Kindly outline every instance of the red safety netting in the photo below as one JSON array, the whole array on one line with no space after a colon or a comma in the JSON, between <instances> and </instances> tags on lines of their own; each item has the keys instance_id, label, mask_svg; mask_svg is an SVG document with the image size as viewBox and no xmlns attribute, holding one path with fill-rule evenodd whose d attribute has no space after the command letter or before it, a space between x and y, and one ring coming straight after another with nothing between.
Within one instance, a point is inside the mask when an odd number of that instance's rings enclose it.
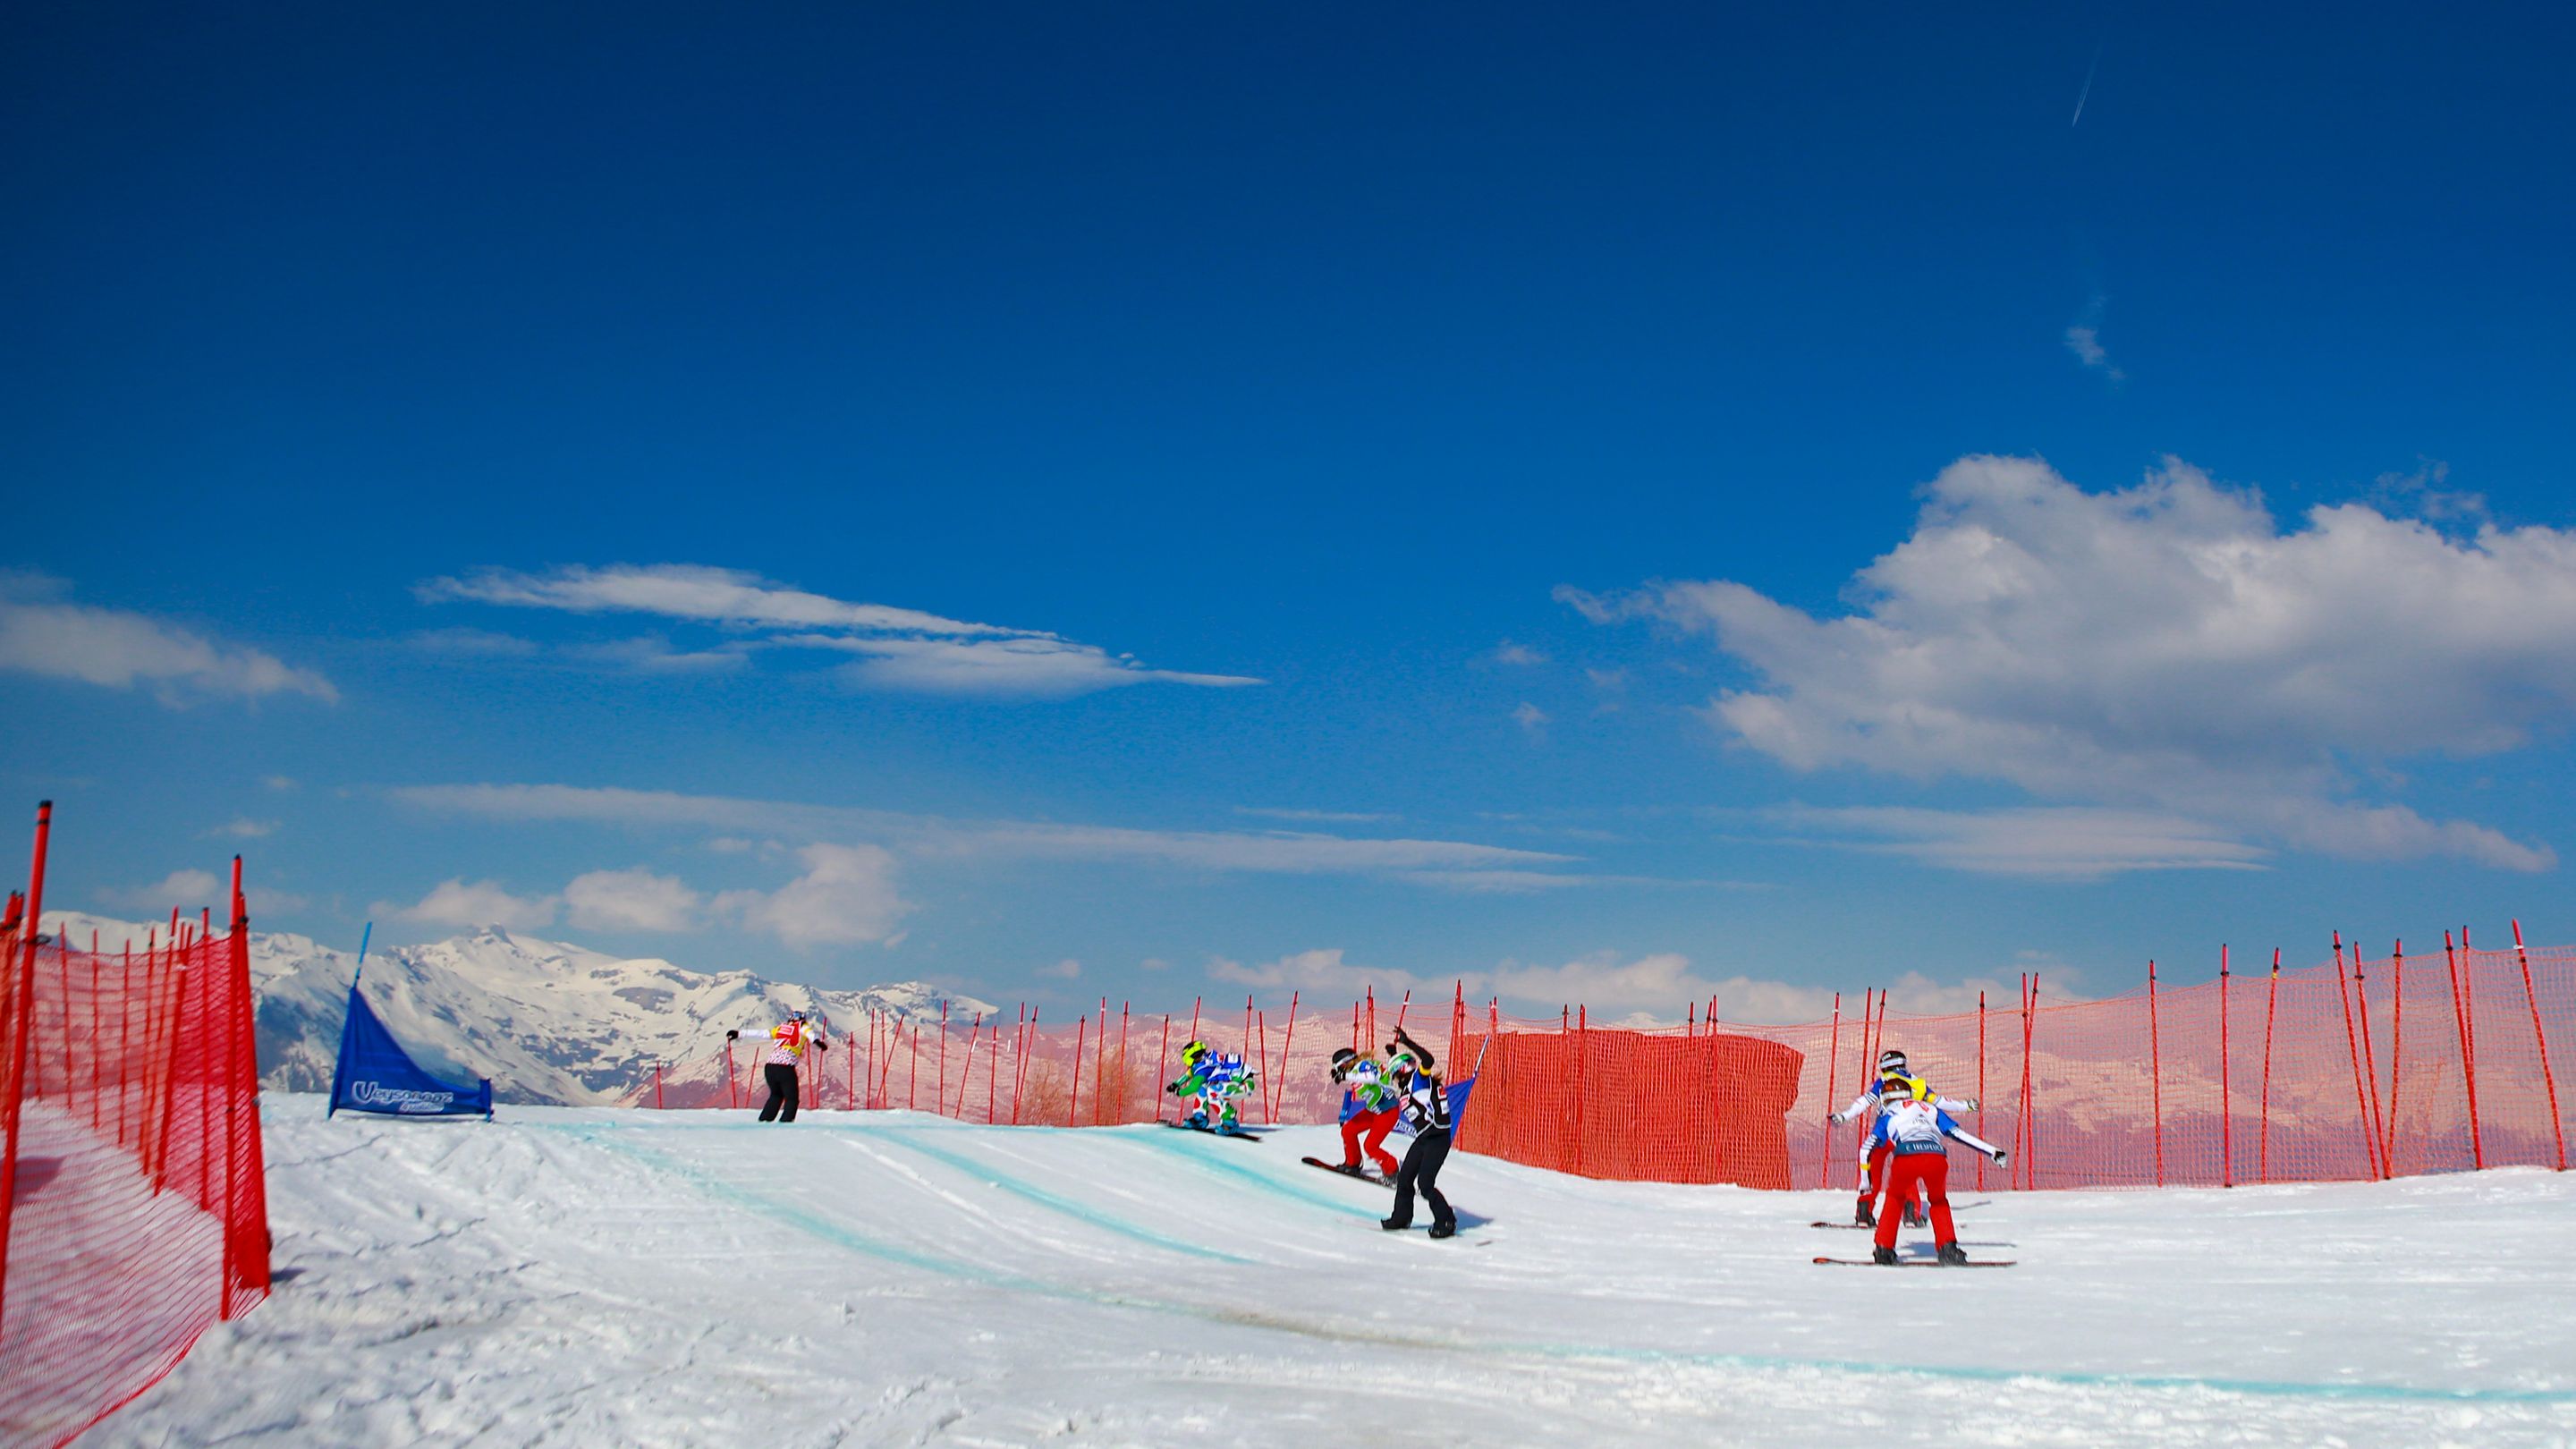
<instances>
[{"instance_id":1,"label":"red safety netting","mask_svg":"<svg viewBox=\"0 0 2576 1449\"><path fill-rule=\"evenodd\" d=\"M1447 1006L1420 1013L1402 1001L1386 1013L1369 997L1341 1012L1317 1012L1295 995L1276 1013L1250 1000L1239 1016L1198 1005L1190 1012L1149 1015L1106 1004L1069 1023L1051 1023L1022 1006L1006 1019L877 1015L848 1026L829 1023L831 1051L808 1055L799 1068L800 1109L862 1108L922 1110L980 1123L1095 1127L1174 1116L1175 1101L1161 1089L1180 1074L1179 1051L1193 1037L1222 1053L1240 1053L1255 1072L1255 1090L1236 1102L1245 1123L1334 1121L1342 1092L1329 1078L1330 1054L1338 1046L1374 1052L1399 1018L1419 1036L1446 1029ZM768 1100L762 1069L768 1045L747 1035L680 1063L663 1065L622 1099L626 1105L672 1109L757 1108Z\"/></svg>"},{"instance_id":2,"label":"red safety netting","mask_svg":"<svg viewBox=\"0 0 2576 1449\"><path fill-rule=\"evenodd\" d=\"M0 939L7 966L0 1006L0 1101L6 1101L6 1157L0 1157L0 1444L62 1444L162 1378L208 1326L252 1308L268 1293L268 1243L246 924L236 862L231 931L218 937L207 915L131 943L75 942L39 937L46 817L40 813L33 887L23 915Z\"/></svg>"},{"instance_id":3,"label":"red safety netting","mask_svg":"<svg viewBox=\"0 0 2576 1449\"><path fill-rule=\"evenodd\" d=\"M1801 1188L1854 1184L1865 1128L1823 1120L1867 1088L1878 1052L1895 1047L1941 1094L1978 1102L1955 1115L1965 1129L2011 1151L2005 1166L1970 1157L1961 1176L1977 1187L2074 1188L2366 1179L2509 1165L2563 1168L2573 1100L2556 1079L2576 1047L2576 949L2470 950L2456 944L2440 954L2344 959L2295 971L2235 973L2178 990L2154 981L2108 1001L2049 1003L2028 980L2023 1000L1947 1017L1890 1015L1876 996L1826 1022L1783 1027L1699 1022L1663 1029L1593 1029L1579 1009L1540 1021L1457 1007L1456 1075L1485 1060L1458 1142L1461 1149L1593 1177Z\"/></svg>"},{"instance_id":4,"label":"red safety netting","mask_svg":"<svg viewBox=\"0 0 2576 1449\"><path fill-rule=\"evenodd\" d=\"M1478 1082L1460 1127L1460 1149L1596 1178L1808 1188L1855 1182L1866 1125L1824 1120L1870 1086L1878 1052L1894 1046L1944 1095L1977 1103L1955 1114L1965 1129L2010 1151L2007 1165L1964 1159L1961 1180L1976 1187L2075 1188L2362 1179L2513 1164L2562 1167L2572 1098L2556 1092L2555 1067L2576 1051L2576 949L2474 951L2455 945L2447 954L2238 974L2174 990L2154 981L2108 1001L2053 1002L2027 977L2021 999L1949 1016L1891 1015L1877 992L1825 1021L1780 1027L1703 1021L1694 1006L1681 1026L1594 1028L1580 1007L1549 1021L1507 1017L1493 1007L1399 1005L1416 1036L1442 1043L1444 1076ZM1046 1023L1024 1006L1005 1020L873 1016L833 1035L834 1051L800 1068L806 1105L928 1111L976 1122L1083 1127L1155 1120L1174 1109L1159 1087L1178 1073L1177 1049L1193 1036L1255 1064L1260 1086L1238 1106L1247 1123L1334 1121L1341 1095L1326 1073L1334 1047L1377 1048L1384 1025L1373 999L1319 1014L1293 996L1276 1020L1256 1000L1234 1013L1143 1014L1106 1004L1071 1023ZM633 1106L754 1108L765 1102L760 1045L746 1040L665 1069L626 1097Z\"/></svg>"}]
</instances>

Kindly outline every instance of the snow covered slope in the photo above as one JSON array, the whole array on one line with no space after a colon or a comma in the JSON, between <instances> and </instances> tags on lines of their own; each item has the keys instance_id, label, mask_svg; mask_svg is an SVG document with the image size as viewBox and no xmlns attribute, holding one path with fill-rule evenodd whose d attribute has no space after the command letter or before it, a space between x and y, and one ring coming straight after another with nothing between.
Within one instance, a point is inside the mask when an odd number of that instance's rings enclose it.
<instances>
[{"instance_id":1,"label":"snow covered slope","mask_svg":"<svg viewBox=\"0 0 2576 1449\"><path fill-rule=\"evenodd\" d=\"M862 1022L869 1010L936 1016L943 995L960 1017L995 1008L920 981L837 992L770 980L746 971L698 973L659 959L624 959L487 926L476 932L430 945L371 950L366 966L369 999L376 1012L424 1065L457 1078L491 1077L501 1102L589 1104L609 1102L648 1078L653 1061L680 1062L717 1050L727 1029L767 1029L792 1009L812 1012L839 1032ZM328 1089L356 953L327 949L305 936L253 931L252 960L263 1083L280 1091ZM71 913L46 912L45 925L85 947L93 934L111 952L129 938L141 946L146 926Z\"/></svg>"},{"instance_id":2,"label":"snow covered slope","mask_svg":"<svg viewBox=\"0 0 2576 1449\"><path fill-rule=\"evenodd\" d=\"M1298 1165L1329 1132L1288 1128L1254 1146L1150 1127L1079 1131L974 1127L909 1114L816 1114L790 1127L756 1127L745 1115L530 1108L490 1124L323 1120L317 1099L273 1096L267 1108L279 1289L272 1302L206 1338L173 1377L102 1428L103 1442L146 1446L1115 1445L1783 1445L2564 1444L2576 1437L2575 1263L2564 1250L2576 1178L2525 1170L2371 1185L2098 1194L1959 1194L1970 1253L2020 1261L1994 1272L1811 1267L1813 1254L1863 1252L1864 1235L1805 1226L1850 1210L1846 1195L1592 1182L1462 1156L1447 1177L1469 1229L1449 1244L1377 1230L1386 1192Z\"/></svg>"}]
</instances>

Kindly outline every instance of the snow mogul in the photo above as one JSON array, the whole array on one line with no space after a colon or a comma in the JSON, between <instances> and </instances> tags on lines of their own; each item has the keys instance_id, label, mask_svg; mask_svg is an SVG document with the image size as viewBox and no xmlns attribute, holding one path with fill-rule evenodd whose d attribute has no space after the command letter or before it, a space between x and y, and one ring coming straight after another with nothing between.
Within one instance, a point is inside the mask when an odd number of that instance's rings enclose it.
<instances>
[{"instance_id":1,"label":"snow mogul","mask_svg":"<svg viewBox=\"0 0 2576 1449\"><path fill-rule=\"evenodd\" d=\"M810 1023L804 1012L796 1012L768 1034L769 1047L763 1061L764 1078L769 1094L757 1120L793 1123L796 1118L800 1100L798 1067L808 1049L818 1053L828 1051L827 1033ZM733 1040L742 1034L729 1029L726 1039Z\"/></svg>"},{"instance_id":2,"label":"snow mogul","mask_svg":"<svg viewBox=\"0 0 2576 1449\"><path fill-rule=\"evenodd\" d=\"M1236 1099L1250 1093L1257 1080L1240 1055L1215 1052L1202 1041L1187 1042L1180 1053L1184 1076L1166 1085L1166 1092L1191 1104L1183 1125L1230 1135L1242 1132Z\"/></svg>"},{"instance_id":3,"label":"snow mogul","mask_svg":"<svg viewBox=\"0 0 2576 1449\"><path fill-rule=\"evenodd\" d=\"M1361 1177L1363 1149L1378 1168L1380 1177L1393 1180L1399 1172L1399 1162L1382 1144L1400 1115L1401 1095L1387 1080L1387 1073L1375 1058L1362 1055L1352 1048L1338 1048L1332 1055L1331 1079L1345 1088L1340 1121L1345 1153L1339 1170Z\"/></svg>"},{"instance_id":4,"label":"snow mogul","mask_svg":"<svg viewBox=\"0 0 2576 1449\"><path fill-rule=\"evenodd\" d=\"M1387 1065L1399 1095L1399 1111L1414 1138L1396 1174L1394 1212L1380 1224L1388 1232L1410 1228L1417 1187L1432 1211L1433 1222L1428 1235L1439 1240L1456 1233L1455 1213L1435 1183L1452 1145L1450 1102L1431 1053L1398 1028L1395 1041L1387 1044Z\"/></svg>"},{"instance_id":5,"label":"snow mogul","mask_svg":"<svg viewBox=\"0 0 2576 1449\"><path fill-rule=\"evenodd\" d=\"M1968 1258L1956 1240L1955 1226L1946 1194L1947 1161L1945 1139L1957 1141L1987 1155L2001 1165L2007 1152L1963 1130L1938 1104L1928 1084L1918 1079L1900 1078L1882 1084L1882 1107L1871 1136L1889 1149L1887 1188L1893 1202L1910 1202L1919 1186L1928 1199L1938 1261L1945 1265L1966 1264ZM1890 1212L1878 1217L1872 1259L1878 1265L1895 1265L1898 1215ZM1903 1093L1894 1089L1897 1080L1907 1084Z\"/></svg>"},{"instance_id":6,"label":"snow mogul","mask_svg":"<svg viewBox=\"0 0 2576 1449\"><path fill-rule=\"evenodd\" d=\"M1858 1096L1841 1111L1828 1114L1828 1122L1839 1125L1881 1110L1883 1101L1892 1096L1910 1096L1915 1079L1909 1072L1906 1055L1900 1050L1884 1050L1879 1057L1879 1084ZM1874 1184L1881 1182L1890 1150L1874 1132L1864 1140L1854 1224L1863 1228L1876 1226ZM1975 1112L1977 1099L1936 1096L1933 1104L1943 1112ZM1923 1226L1922 1208L1912 1199L1901 1198L1906 1226Z\"/></svg>"}]
</instances>

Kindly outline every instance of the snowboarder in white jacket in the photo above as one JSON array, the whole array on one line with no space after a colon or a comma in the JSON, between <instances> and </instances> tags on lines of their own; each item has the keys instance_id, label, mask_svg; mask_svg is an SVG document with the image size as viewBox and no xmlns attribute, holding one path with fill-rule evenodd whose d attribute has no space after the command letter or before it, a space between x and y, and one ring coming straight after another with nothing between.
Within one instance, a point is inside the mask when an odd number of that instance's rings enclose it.
<instances>
[{"instance_id":1,"label":"snowboarder in white jacket","mask_svg":"<svg viewBox=\"0 0 2576 1449\"><path fill-rule=\"evenodd\" d=\"M1911 1200L1919 1184L1928 1198L1938 1261L1944 1265L1965 1264L1968 1258L1956 1240L1955 1226L1946 1194L1947 1161L1945 1139L1956 1140L2003 1163L2006 1151L1968 1133L1936 1105L1928 1084L1916 1079L1896 1079L1910 1082L1909 1092L1883 1091L1881 1112L1872 1134L1874 1140L1884 1140L1890 1151L1887 1188L1892 1204ZM1895 1242L1900 1219L1897 1212L1881 1213L1876 1227L1873 1262L1884 1265L1896 1264Z\"/></svg>"},{"instance_id":2,"label":"snowboarder in white jacket","mask_svg":"<svg viewBox=\"0 0 2576 1449\"><path fill-rule=\"evenodd\" d=\"M828 1051L827 1035L822 1029L809 1023L804 1013L797 1012L767 1034L768 1049L763 1059L764 1080L770 1094L760 1113L758 1121L793 1123L800 1103L799 1066L807 1050ZM736 1031L727 1031L729 1041L741 1035Z\"/></svg>"}]
</instances>

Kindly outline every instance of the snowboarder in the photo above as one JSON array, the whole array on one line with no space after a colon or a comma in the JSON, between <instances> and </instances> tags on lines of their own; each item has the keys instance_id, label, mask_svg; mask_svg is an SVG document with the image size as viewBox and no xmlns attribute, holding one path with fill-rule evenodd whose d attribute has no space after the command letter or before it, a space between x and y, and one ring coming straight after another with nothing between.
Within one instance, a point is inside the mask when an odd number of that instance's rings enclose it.
<instances>
[{"instance_id":1,"label":"snowboarder","mask_svg":"<svg viewBox=\"0 0 2576 1449\"><path fill-rule=\"evenodd\" d=\"M1946 1266L1968 1262L1957 1238L1946 1191L1947 1161L1944 1138L1955 1140L1991 1157L1999 1166L2007 1159L2005 1150L1964 1131L1937 1105L1928 1083L1901 1077L1883 1085L1882 1109L1873 1130L1873 1139L1886 1143L1890 1150L1887 1190L1893 1202L1908 1202L1919 1185L1928 1197L1938 1261ZM1884 1266L1896 1264L1897 1214L1881 1214L1876 1226L1873 1261ZM1894 1084L1906 1082L1909 1089L1899 1093Z\"/></svg>"},{"instance_id":2,"label":"snowboarder","mask_svg":"<svg viewBox=\"0 0 2576 1449\"><path fill-rule=\"evenodd\" d=\"M1841 1111L1828 1114L1828 1122L1838 1125L1861 1117L1882 1106L1882 1099L1890 1095L1910 1095L1912 1082L1904 1052L1890 1048L1879 1055L1879 1085L1863 1092ZM1873 1206L1891 1150L1874 1134L1865 1138L1854 1222L1857 1227L1874 1227L1877 1219ZM1976 1098L1956 1099L1934 1095L1934 1105L1943 1112L1967 1112L1977 1110ZM1901 1199L1906 1226L1923 1226L1922 1210L1912 1199Z\"/></svg>"},{"instance_id":3,"label":"snowboarder","mask_svg":"<svg viewBox=\"0 0 2576 1449\"><path fill-rule=\"evenodd\" d=\"M1393 1179L1400 1170L1398 1160L1382 1146L1400 1113L1401 1098L1396 1089L1385 1080L1385 1071L1374 1058L1363 1056L1352 1048L1341 1048L1333 1052L1331 1078L1345 1088L1341 1127L1345 1151L1340 1170L1362 1176L1362 1155L1364 1148L1383 1178Z\"/></svg>"},{"instance_id":4,"label":"snowboarder","mask_svg":"<svg viewBox=\"0 0 2576 1449\"><path fill-rule=\"evenodd\" d=\"M1417 1187L1432 1211L1433 1222L1428 1235L1440 1240L1456 1233L1456 1214L1435 1185L1452 1143L1450 1105L1444 1084L1432 1069L1436 1064L1432 1054L1398 1028L1395 1041L1387 1045L1387 1062L1400 1097L1400 1112L1415 1136L1396 1174L1396 1197L1392 1215L1381 1221L1383 1230L1398 1231L1410 1228Z\"/></svg>"},{"instance_id":5,"label":"snowboarder","mask_svg":"<svg viewBox=\"0 0 2576 1449\"><path fill-rule=\"evenodd\" d=\"M1256 1084L1256 1075L1246 1067L1241 1055L1216 1053L1202 1041L1187 1042L1181 1053L1184 1076L1166 1085L1166 1093L1194 1101L1183 1122L1190 1127L1232 1135L1242 1131L1235 1099L1249 1093Z\"/></svg>"},{"instance_id":6,"label":"snowboarder","mask_svg":"<svg viewBox=\"0 0 2576 1449\"><path fill-rule=\"evenodd\" d=\"M764 1059L764 1078L769 1094L757 1120L793 1123L796 1118L800 1100L798 1066L809 1048L819 1053L828 1051L827 1033L810 1024L801 1010L768 1033L769 1049ZM740 1032L728 1030L727 1040L738 1038Z\"/></svg>"}]
</instances>

